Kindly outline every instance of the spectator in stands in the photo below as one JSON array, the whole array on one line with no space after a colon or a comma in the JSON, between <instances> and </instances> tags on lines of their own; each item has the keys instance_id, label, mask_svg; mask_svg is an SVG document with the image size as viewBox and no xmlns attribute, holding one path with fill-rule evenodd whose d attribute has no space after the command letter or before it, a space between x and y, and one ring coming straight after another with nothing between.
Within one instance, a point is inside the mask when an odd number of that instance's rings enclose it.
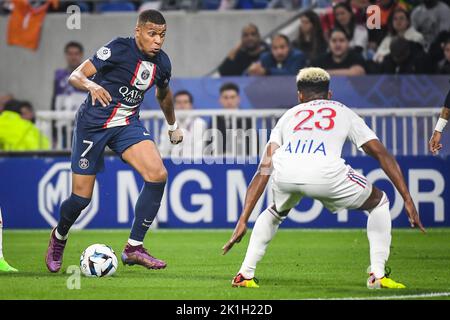
<instances>
[{"instance_id":1,"label":"spectator in stands","mask_svg":"<svg viewBox=\"0 0 450 320\"><path fill-rule=\"evenodd\" d=\"M0 96L0 113L2 112L5 106L8 101L13 100L13 95L8 93L4 94L5 93L1 93Z\"/></svg>"},{"instance_id":2,"label":"spectator in stands","mask_svg":"<svg viewBox=\"0 0 450 320\"><path fill-rule=\"evenodd\" d=\"M52 103L51 109L57 111L76 111L86 98L86 92L77 89L68 83L68 78L70 75L81 63L83 59L84 49L80 43L72 41L66 44L64 48L64 52L66 64L65 68L57 69L54 75ZM58 121L53 123L53 135L55 143L56 142L60 144L55 146L57 148L67 148L70 141L71 132L68 131L68 127L71 127L70 121ZM59 132L60 136L58 138L57 136Z\"/></svg>"},{"instance_id":3,"label":"spectator in stands","mask_svg":"<svg viewBox=\"0 0 450 320\"><path fill-rule=\"evenodd\" d=\"M351 49L349 39L347 33L340 29L332 29L330 36L329 45L330 51L313 62L313 65L327 70L330 75L355 76L365 75L365 62L361 54L355 50Z\"/></svg>"},{"instance_id":4,"label":"spectator in stands","mask_svg":"<svg viewBox=\"0 0 450 320\"><path fill-rule=\"evenodd\" d=\"M293 46L301 51L305 54L306 62L306 66L310 65L313 59L325 53L327 49L327 44L323 35L323 31L320 22L319 16L312 10L304 11L300 16L300 22L299 35L297 39L293 42Z\"/></svg>"},{"instance_id":5,"label":"spectator in stands","mask_svg":"<svg viewBox=\"0 0 450 320\"><path fill-rule=\"evenodd\" d=\"M423 49L418 43L406 40L402 37L397 36L392 39L390 46L390 53L385 57L381 66L381 72L389 74L420 74L431 73L432 69Z\"/></svg>"},{"instance_id":6,"label":"spectator in stands","mask_svg":"<svg viewBox=\"0 0 450 320\"><path fill-rule=\"evenodd\" d=\"M411 41L416 42L423 46L424 42L423 35L420 33L411 25L408 11L402 8L396 8L392 13L388 21L388 29L389 33L383 40L378 48L373 60L378 63L381 63L386 55L390 54L390 44L392 40L395 36L399 36L403 37L407 40Z\"/></svg>"},{"instance_id":7,"label":"spectator in stands","mask_svg":"<svg viewBox=\"0 0 450 320\"><path fill-rule=\"evenodd\" d=\"M249 144L246 144L245 136L236 132L236 129L242 129L244 130L251 129L251 119L239 117L234 122L231 116L226 115L217 117L217 128L223 139L222 154L225 155L233 155L232 150L237 150L237 155L244 155L249 154ZM234 83L224 83L220 88L220 93L219 102L223 109L231 111L240 109L240 88ZM244 143L246 148L244 150Z\"/></svg>"},{"instance_id":8,"label":"spectator in stands","mask_svg":"<svg viewBox=\"0 0 450 320\"><path fill-rule=\"evenodd\" d=\"M444 59L444 53L442 49L444 45L450 37L450 30L446 31L443 31L439 33L437 37L431 44L428 49L427 54L431 62L435 63L434 69L438 68L437 67L438 62Z\"/></svg>"},{"instance_id":9,"label":"spectator in stands","mask_svg":"<svg viewBox=\"0 0 450 320\"><path fill-rule=\"evenodd\" d=\"M19 106L19 111L22 118L23 119L30 121L30 122L35 123L35 114L34 109L30 102L26 101L20 101Z\"/></svg>"},{"instance_id":10,"label":"spectator in stands","mask_svg":"<svg viewBox=\"0 0 450 320\"><path fill-rule=\"evenodd\" d=\"M292 48L289 40L287 36L279 34L272 37L271 44L271 52L264 53L261 57L260 62L253 63L248 69L248 74L252 76L277 75L296 75L300 69L304 67L306 63L305 55L300 51L298 49Z\"/></svg>"},{"instance_id":11,"label":"spectator in stands","mask_svg":"<svg viewBox=\"0 0 450 320\"><path fill-rule=\"evenodd\" d=\"M235 48L231 50L226 58L219 67L219 73L223 76L233 76L242 75L252 63L258 61L262 53L268 51L268 47L266 43L262 41L257 26L253 24L249 24L242 29L241 40L240 44Z\"/></svg>"},{"instance_id":12,"label":"spectator in stands","mask_svg":"<svg viewBox=\"0 0 450 320\"><path fill-rule=\"evenodd\" d=\"M450 39L449 37L443 45L444 59L439 62L438 65L438 73L443 74L450 74Z\"/></svg>"},{"instance_id":13,"label":"spectator in stands","mask_svg":"<svg viewBox=\"0 0 450 320\"><path fill-rule=\"evenodd\" d=\"M5 106L4 111L0 115L0 150L9 151L19 151L42 150L49 149L49 141L34 125L31 121L22 118L21 114L23 103L15 100L10 100Z\"/></svg>"},{"instance_id":14,"label":"spectator in stands","mask_svg":"<svg viewBox=\"0 0 450 320\"><path fill-rule=\"evenodd\" d=\"M68 82L68 78L73 71L81 64L84 50L82 44L72 41L65 44L64 51L66 63L66 67L55 71L54 80L54 87L52 101L52 110L61 111L74 111L79 107L86 97L86 93L71 86Z\"/></svg>"},{"instance_id":15,"label":"spectator in stands","mask_svg":"<svg viewBox=\"0 0 450 320\"><path fill-rule=\"evenodd\" d=\"M419 5L412 11L411 18L412 24L416 30L423 34L425 41L425 49L427 50L432 43L442 31L450 31L450 8L444 3L438 0L423 0L423 4Z\"/></svg>"},{"instance_id":16,"label":"spectator in stands","mask_svg":"<svg viewBox=\"0 0 450 320\"><path fill-rule=\"evenodd\" d=\"M366 23L366 15L367 7L374 1L372 0L347 0L347 1L351 6L352 7L355 18L355 22L356 24L365 25Z\"/></svg>"},{"instance_id":17,"label":"spectator in stands","mask_svg":"<svg viewBox=\"0 0 450 320\"><path fill-rule=\"evenodd\" d=\"M367 48L368 42L368 31L365 25L356 24L355 17L351 5L347 2L341 2L336 4L333 9L335 21L335 27L341 29L346 32L348 37L350 40L350 48L354 48L360 52L365 52Z\"/></svg>"},{"instance_id":18,"label":"spectator in stands","mask_svg":"<svg viewBox=\"0 0 450 320\"><path fill-rule=\"evenodd\" d=\"M24 119L34 123L35 121L35 115L33 107L30 102L26 101L21 101L14 99L9 99L5 104L5 110L13 111L19 114Z\"/></svg>"},{"instance_id":19,"label":"spectator in stands","mask_svg":"<svg viewBox=\"0 0 450 320\"><path fill-rule=\"evenodd\" d=\"M183 143L176 145L172 145L167 137L168 133L167 123L164 124L161 130L161 135L159 149L163 157L174 156L189 159L202 158L203 153L204 141L203 135L208 126L206 121L203 118L189 115L177 114L177 120L183 131ZM182 90L174 93L174 106L177 111L188 111L193 109L193 102L194 102L192 94L186 90Z\"/></svg>"}]
</instances>

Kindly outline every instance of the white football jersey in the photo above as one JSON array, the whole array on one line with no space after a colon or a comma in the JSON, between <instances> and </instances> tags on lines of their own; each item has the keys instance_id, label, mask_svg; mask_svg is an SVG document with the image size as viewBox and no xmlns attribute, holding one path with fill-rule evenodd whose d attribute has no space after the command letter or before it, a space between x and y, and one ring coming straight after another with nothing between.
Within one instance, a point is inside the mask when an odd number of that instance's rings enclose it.
<instances>
[{"instance_id":1,"label":"white football jersey","mask_svg":"<svg viewBox=\"0 0 450 320\"><path fill-rule=\"evenodd\" d=\"M339 102L330 100L314 100L307 103L302 103L288 110L280 119L271 133L269 142L274 142L281 147L275 151L273 158L274 172L274 179L280 182L318 184L329 183L346 171L345 161L341 158L342 148L347 138L359 148L368 141L378 139L376 135L355 112Z\"/></svg>"}]
</instances>

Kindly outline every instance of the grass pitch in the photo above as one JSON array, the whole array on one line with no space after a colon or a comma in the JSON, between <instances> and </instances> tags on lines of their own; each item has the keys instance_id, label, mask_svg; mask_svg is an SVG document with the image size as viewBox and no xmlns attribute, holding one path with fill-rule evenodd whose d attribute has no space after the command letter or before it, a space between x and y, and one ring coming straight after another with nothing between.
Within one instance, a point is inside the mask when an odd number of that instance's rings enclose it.
<instances>
[{"instance_id":1,"label":"grass pitch","mask_svg":"<svg viewBox=\"0 0 450 320\"><path fill-rule=\"evenodd\" d=\"M304 299L359 298L430 298L432 293L445 293L433 298L450 300L450 229L429 229L425 236L416 230L394 230L389 265L392 269L392 278L407 285L407 290L366 290L366 269L369 263L368 246L365 230L298 230L280 229L267 251L266 255L258 267L256 276L260 281L260 289L231 288L230 282L239 268L245 254L249 238L249 234L225 256L221 256L221 247L229 238L232 230L157 230L149 233L146 240L146 246L152 254L167 261L169 266L164 270L147 270L139 266L128 267L121 264L113 278L87 278L82 276L80 290L68 290L67 283L69 276L66 271L70 265L78 265L81 252L92 243L104 243L113 247L119 259L128 235L126 230L112 231L88 230L72 233L65 252L63 270L57 274L50 274L45 267L44 258L50 231L4 231L4 253L10 264L19 269L21 273L13 274L0 273L0 299L245 299Z\"/></svg>"}]
</instances>

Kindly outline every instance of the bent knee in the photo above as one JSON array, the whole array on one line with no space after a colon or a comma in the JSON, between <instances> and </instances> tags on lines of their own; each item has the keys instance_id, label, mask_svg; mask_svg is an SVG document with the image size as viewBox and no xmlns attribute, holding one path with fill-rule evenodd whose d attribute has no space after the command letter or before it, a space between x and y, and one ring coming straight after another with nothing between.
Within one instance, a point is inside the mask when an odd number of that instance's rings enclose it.
<instances>
[{"instance_id":1,"label":"bent knee","mask_svg":"<svg viewBox=\"0 0 450 320\"><path fill-rule=\"evenodd\" d=\"M160 167L161 168L150 170L146 170L142 175L144 181L153 182L162 182L167 180L168 174L166 169L164 166Z\"/></svg>"}]
</instances>

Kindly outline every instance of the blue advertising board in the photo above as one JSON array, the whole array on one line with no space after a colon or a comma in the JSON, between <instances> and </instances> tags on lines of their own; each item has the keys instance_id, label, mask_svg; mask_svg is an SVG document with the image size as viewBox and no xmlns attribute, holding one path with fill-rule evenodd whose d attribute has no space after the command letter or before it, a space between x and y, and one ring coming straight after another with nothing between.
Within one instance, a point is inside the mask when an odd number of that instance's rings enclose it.
<instances>
[{"instance_id":1,"label":"blue advertising board","mask_svg":"<svg viewBox=\"0 0 450 320\"><path fill-rule=\"evenodd\" d=\"M232 228L236 223L244 200L246 188L254 174L257 164L222 164L218 158L218 163L186 164L178 164L167 158L165 164L169 173L169 180L158 218L158 226L162 228ZM70 166L69 157L60 157L8 157L0 158L0 203L6 228L48 228L56 224L58 215L58 206L70 193ZM91 205L84 211L76 223L75 228L125 228L130 227L133 219L133 206L138 196L142 180L130 167L114 156L106 156L105 161L105 171L97 176L97 181ZM424 156L422 157L398 157L399 162L412 195L418 206L424 226L450 226L450 210L446 203L450 198L450 157L445 158ZM324 209L320 202L304 199L296 209L291 211L282 227L297 228L358 228L365 227L367 218L365 213L356 211L344 211L334 214ZM391 213L394 227L407 227L408 223L403 207L402 199L388 180L376 161L367 156L347 158L347 162L355 169L363 173L371 181L386 192L391 201ZM266 190L264 197L257 206L251 218L252 223L258 214L272 201L271 192Z\"/></svg>"},{"instance_id":2,"label":"blue advertising board","mask_svg":"<svg viewBox=\"0 0 450 320\"><path fill-rule=\"evenodd\" d=\"M409 108L442 107L449 87L449 77L445 75L371 75L350 77L333 75L330 86L334 99L352 108ZM186 90L190 91L194 98L194 108L199 109L208 109L221 108L219 101L219 89L225 82L235 82L240 88L241 108L245 109L252 108L290 108L298 103L296 83L294 76L273 76L269 77L230 77L212 78L208 77L196 78L175 78L171 80L171 87L173 91ZM143 109L160 109L155 97L154 88L146 93L143 105Z\"/></svg>"}]
</instances>

